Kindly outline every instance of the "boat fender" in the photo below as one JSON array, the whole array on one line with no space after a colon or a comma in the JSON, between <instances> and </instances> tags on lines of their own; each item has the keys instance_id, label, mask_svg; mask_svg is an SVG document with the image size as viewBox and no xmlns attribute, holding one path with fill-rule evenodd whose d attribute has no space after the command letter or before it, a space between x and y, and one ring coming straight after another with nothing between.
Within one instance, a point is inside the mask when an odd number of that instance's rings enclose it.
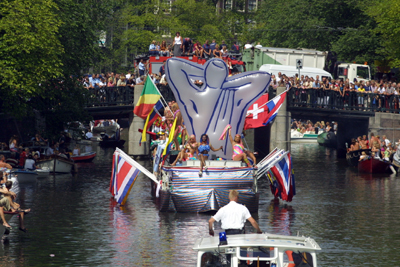
<instances>
[{"instance_id":1,"label":"boat fender","mask_svg":"<svg viewBox=\"0 0 400 267\"><path fill-rule=\"evenodd\" d=\"M295 267L296 265L293 258L293 251L290 251L289 250L285 251L285 252L288 258L288 263L287 267Z\"/></svg>"}]
</instances>

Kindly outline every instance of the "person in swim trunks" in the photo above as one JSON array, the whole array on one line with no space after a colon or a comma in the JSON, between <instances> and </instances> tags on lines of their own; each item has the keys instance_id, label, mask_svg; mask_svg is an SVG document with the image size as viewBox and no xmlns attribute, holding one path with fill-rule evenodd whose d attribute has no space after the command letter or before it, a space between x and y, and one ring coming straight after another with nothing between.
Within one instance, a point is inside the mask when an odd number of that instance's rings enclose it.
<instances>
[{"instance_id":1,"label":"person in swim trunks","mask_svg":"<svg viewBox=\"0 0 400 267\"><path fill-rule=\"evenodd\" d=\"M207 134L203 134L200 139L200 142L198 148L198 153L199 151L198 157L200 160L200 167L199 176L202 176L203 170L203 166L207 171L207 166L205 166L205 161L208 160L209 155L209 151L211 150L215 152L223 149L222 145L220 148L216 149L209 143L209 138Z\"/></svg>"}]
</instances>

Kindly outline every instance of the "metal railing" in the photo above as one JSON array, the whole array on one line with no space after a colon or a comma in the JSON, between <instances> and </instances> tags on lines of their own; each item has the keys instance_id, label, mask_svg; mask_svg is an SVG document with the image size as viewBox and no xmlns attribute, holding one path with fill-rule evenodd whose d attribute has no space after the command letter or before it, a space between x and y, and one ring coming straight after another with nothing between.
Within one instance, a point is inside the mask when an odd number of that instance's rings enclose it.
<instances>
[{"instance_id":1,"label":"metal railing","mask_svg":"<svg viewBox=\"0 0 400 267\"><path fill-rule=\"evenodd\" d=\"M386 112L399 113L400 111L399 107L400 95L390 95L370 93L363 93L355 91L344 91L344 93L340 93L339 91L331 90L315 89L291 88L288 93L287 103L289 107L318 108L323 109L334 109L354 111Z\"/></svg>"},{"instance_id":2,"label":"metal railing","mask_svg":"<svg viewBox=\"0 0 400 267\"><path fill-rule=\"evenodd\" d=\"M92 88L88 89L89 94L86 106L89 107L114 106L131 105L135 105L134 98L134 87L126 86L121 86L119 87L110 87ZM160 92L166 101L170 101L175 100L175 98L169 86L161 84L157 86Z\"/></svg>"}]
</instances>

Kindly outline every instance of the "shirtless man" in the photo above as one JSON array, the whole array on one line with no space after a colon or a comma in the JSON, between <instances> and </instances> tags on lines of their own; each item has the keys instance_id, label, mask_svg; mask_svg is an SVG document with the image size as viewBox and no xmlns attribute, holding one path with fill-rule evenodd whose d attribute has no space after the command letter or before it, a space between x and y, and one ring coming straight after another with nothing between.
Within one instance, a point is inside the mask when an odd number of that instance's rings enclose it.
<instances>
[{"instance_id":1,"label":"shirtless man","mask_svg":"<svg viewBox=\"0 0 400 267\"><path fill-rule=\"evenodd\" d=\"M198 148L199 144L196 142L196 138L195 135L191 135L187 143L180 153L178 155L176 159L171 165L174 167L179 160L183 160L185 161L190 158L192 158L198 155Z\"/></svg>"}]
</instances>

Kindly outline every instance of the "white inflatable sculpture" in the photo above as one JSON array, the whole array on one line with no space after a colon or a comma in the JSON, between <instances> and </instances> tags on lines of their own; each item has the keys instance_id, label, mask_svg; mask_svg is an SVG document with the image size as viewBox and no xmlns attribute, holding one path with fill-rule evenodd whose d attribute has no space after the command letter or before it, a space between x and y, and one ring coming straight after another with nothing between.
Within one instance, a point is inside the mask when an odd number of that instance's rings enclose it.
<instances>
[{"instance_id":1,"label":"white inflatable sculpture","mask_svg":"<svg viewBox=\"0 0 400 267\"><path fill-rule=\"evenodd\" d=\"M229 123L232 127L232 135L241 134L244 126L246 112L252 103L256 101L266 90L270 82L270 76L267 72L257 71L247 72L228 77L229 71L225 61L218 59L213 59L202 65L186 60L178 58L172 58L167 60L165 70L168 83L175 96L176 101L178 104L186 127L188 131L189 135L194 134L198 142L201 135L205 133L209 136L211 145L216 149L223 145L224 151L212 152L211 153L226 159L232 159L232 147L228 137L224 140L218 140L225 128ZM194 80L201 80L204 84L200 87L194 84Z\"/></svg>"}]
</instances>

